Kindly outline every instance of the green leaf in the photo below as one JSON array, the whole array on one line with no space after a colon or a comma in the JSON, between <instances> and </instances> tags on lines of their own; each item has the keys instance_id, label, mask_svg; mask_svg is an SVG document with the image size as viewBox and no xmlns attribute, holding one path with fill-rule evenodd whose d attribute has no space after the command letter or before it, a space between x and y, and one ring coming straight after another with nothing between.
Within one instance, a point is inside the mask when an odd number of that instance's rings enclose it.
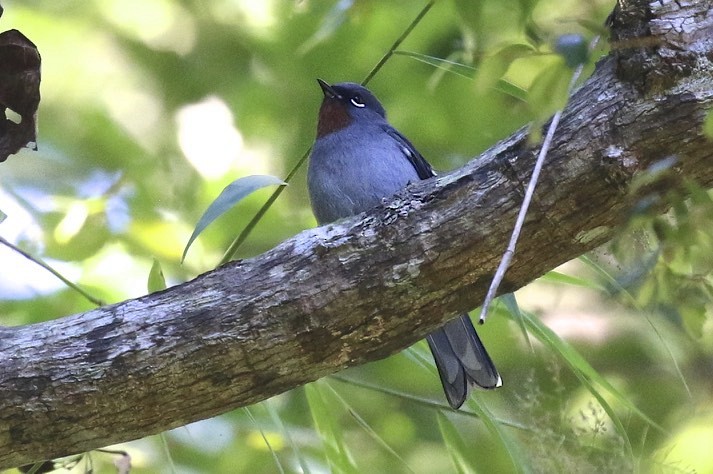
<instances>
[{"instance_id":1,"label":"green leaf","mask_svg":"<svg viewBox=\"0 0 713 474\"><path fill-rule=\"evenodd\" d=\"M686 391L690 394L690 389L682 372L674 356L669 344L655 325L650 317L637 302L635 298L624 288L620 284L620 283L599 265L587 256L585 255L578 258L596 272L617 290L619 294L624 296L632 306L643 313L646 320L658 338L661 344L666 350L671 360L677 374Z\"/></svg>"},{"instance_id":2,"label":"green leaf","mask_svg":"<svg viewBox=\"0 0 713 474\"><path fill-rule=\"evenodd\" d=\"M528 104L537 122L543 121L550 117L554 112L563 108L567 104L569 84L572 74L571 70L567 67L563 59L559 58L551 66L544 69L534 80L529 90L529 97Z\"/></svg>"},{"instance_id":3,"label":"green leaf","mask_svg":"<svg viewBox=\"0 0 713 474\"><path fill-rule=\"evenodd\" d=\"M45 234L45 255L54 259L79 262L85 260L99 252L105 245L112 235L107 222L107 215L103 212L90 213L89 206L84 203L75 204L66 212L61 213L51 212L44 215L45 223L52 227L53 231Z\"/></svg>"},{"instance_id":4,"label":"green leaf","mask_svg":"<svg viewBox=\"0 0 713 474\"><path fill-rule=\"evenodd\" d=\"M703 131L705 135L709 140L713 140L713 109L708 111L708 112L704 120L703 127Z\"/></svg>"},{"instance_id":5,"label":"green leaf","mask_svg":"<svg viewBox=\"0 0 713 474\"><path fill-rule=\"evenodd\" d=\"M7 218L7 214L5 214L1 209L0 212L0 223L1 223Z\"/></svg>"},{"instance_id":6,"label":"green leaf","mask_svg":"<svg viewBox=\"0 0 713 474\"><path fill-rule=\"evenodd\" d=\"M27 474L37 474L47 461L41 461L32 465L29 470L26 471ZM45 472L44 469L43 472Z\"/></svg>"},{"instance_id":7,"label":"green leaf","mask_svg":"<svg viewBox=\"0 0 713 474\"><path fill-rule=\"evenodd\" d=\"M485 57L478 66L478 70L475 78L477 91L482 94L486 93L495 86L498 82L506 73L513 61L522 57L533 55L536 52L532 46L525 44L511 44L504 47L493 54Z\"/></svg>"},{"instance_id":8,"label":"green leaf","mask_svg":"<svg viewBox=\"0 0 713 474\"><path fill-rule=\"evenodd\" d=\"M342 427L338 425L335 413L340 412L329 399L322 387L323 382L319 380L305 386L305 392L312 417L323 443L325 454L333 472L347 473L358 472L355 464L342 437L343 432Z\"/></svg>"},{"instance_id":9,"label":"green leaf","mask_svg":"<svg viewBox=\"0 0 713 474\"><path fill-rule=\"evenodd\" d=\"M317 31L306 41L298 48L299 54L305 54L316 46L332 37L345 22L348 14L354 4L354 0L340 0L330 9L324 17Z\"/></svg>"},{"instance_id":10,"label":"green leaf","mask_svg":"<svg viewBox=\"0 0 713 474\"><path fill-rule=\"evenodd\" d=\"M537 318L526 312L521 312L531 333L537 337L540 341L560 355L591 394L596 398L615 426L619 434L625 442L625 447L630 456L633 457L633 449L623 424L614 410L604 397L599 388L603 389L623 406L637 415L650 425L665 433L664 429L644 413L627 398L616 389L603 377L571 346L557 335Z\"/></svg>"},{"instance_id":11,"label":"green leaf","mask_svg":"<svg viewBox=\"0 0 713 474\"><path fill-rule=\"evenodd\" d=\"M532 348L532 344L529 338L527 330L522 313L515 297L514 293L508 293L499 297L496 301L498 302L502 302L509 313L511 318L515 320L522 333L524 338L527 342L531 350Z\"/></svg>"},{"instance_id":12,"label":"green leaf","mask_svg":"<svg viewBox=\"0 0 713 474\"><path fill-rule=\"evenodd\" d=\"M158 259L154 258L150 271L148 279L147 287L149 293L153 293L162 290L166 288L166 284L164 275L160 263Z\"/></svg>"},{"instance_id":13,"label":"green leaf","mask_svg":"<svg viewBox=\"0 0 713 474\"><path fill-rule=\"evenodd\" d=\"M274 397L273 399L264 401L261 405L263 406L275 425L279 427L289 444L293 454L299 465L300 471L304 474L311 474L311 470L302 452L298 447L290 433L290 431L283 421L282 417L278 411L274 406Z\"/></svg>"},{"instance_id":14,"label":"green leaf","mask_svg":"<svg viewBox=\"0 0 713 474\"><path fill-rule=\"evenodd\" d=\"M310 155L311 146L292 168L286 177L283 184L275 190L251 219L245 227L233 241L221 259L218 265L222 265L230 261L240 247L247 239L253 230L272 205L279 197L287 184L300 169Z\"/></svg>"},{"instance_id":15,"label":"green leaf","mask_svg":"<svg viewBox=\"0 0 713 474\"><path fill-rule=\"evenodd\" d=\"M495 86L495 90L496 90L520 101L526 104L528 97L528 91L504 78L500 78Z\"/></svg>"},{"instance_id":16,"label":"green leaf","mask_svg":"<svg viewBox=\"0 0 713 474\"><path fill-rule=\"evenodd\" d=\"M520 20L523 24L530 20L532 16L534 10L539 2L539 0L518 0L517 2L519 7L520 13Z\"/></svg>"},{"instance_id":17,"label":"green leaf","mask_svg":"<svg viewBox=\"0 0 713 474\"><path fill-rule=\"evenodd\" d=\"M541 277L539 281L570 285L604 292L606 289L594 280L564 274L557 271L550 271Z\"/></svg>"},{"instance_id":18,"label":"green leaf","mask_svg":"<svg viewBox=\"0 0 713 474\"><path fill-rule=\"evenodd\" d=\"M325 383L332 393L349 413L357 423L367 434L371 438L400 463L405 471L410 472L414 472L408 465L408 463L382 438L369 424L366 420L361 417L353 407L330 385L328 379L324 381Z\"/></svg>"},{"instance_id":19,"label":"green leaf","mask_svg":"<svg viewBox=\"0 0 713 474\"><path fill-rule=\"evenodd\" d=\"M447 59L440 58L413 52L398 50L393 54L409 57L416 60L472 80L477 75L478 70L471 66ZM526 103L529 92L501 77L491 86L500 92Z\"/></svg>"},{"instance_id":20,"label":"green leaf","mask_svg":"<svg viewBox=\"0 0 713 474\"><path fill-rule=\"evenodd\" d=\"M529 474L533 471L529 461L523 454L517 440L511 435L509 430L504 429L505 427L486 406L481 399L481 394L477 391L473 391L466 403L466 406L474 411L493 437L502 447L510 458L513 468L513 472Z\"/></svg>"},{"instance_id":21,"label":"green leaf","mask_svg":"<svg viewBox=\"0 0 713 474\"><path fill-rule=\"evenodd\" d=\"M174 473L174 474L178 472L173 458L167 437L167 432L159 433L159 437L161 446L163 450L165 456L168 462L169 472Z\"/></svg>"},{"instance_id":22,"label":"green leaf","mask_svg":"<svg viewBox=\"0 0 713 474\"><path fill-rule=\"evenodd\" d=\"M588 19L584 18L580 18L575 20L577 24L584 28L586 30L594 34L606 39L610 38L610 31L605 24L599 20L595 21Z\"/></svg>"},{"instance_id":23,"label":"green leaf","mask_svg":"<svg viewBox=\"0 0 713 474\"><path fill-rule=\"evenodd\" d=\"M466 446L457 430L453 424L442 412L437 412L437 418L438 426L455 468L455 472L462 474L476 474L476 464L473 459L474 450Z\"/></svg>"},{"instance_id":24,"label":"green leaf","mask_svg":"<svg viewBox=\"0 0 713 474\"><path fill-rule=\"evenodd\" d=\"M419 397L413 394L378 385L361 380L357 380L338 375L334 375L329 378L349 385L384 394L389 396L396 397L414 404L424 407L442 410L452 410L445 402L436 402L428 398ZM428 349L424 347L423 351L411 347L401 353L404 356L426 369L426 356L418 352L424 352ZM528 431L529 427L519 422L503 418L494 418L498 424L523 431ZM476 420L477 416L474 412L468 411L467 406L459 408L458 415ZM437 377L435 370L428 370L435 377ZM435 365L431 362L431 366Z\"/></svg>"},{"instance_id":25,"label":"green leaf","mask_svg":"<svg viewBox=\"0 0 713 474\"><path fill-rule=\"evenodd\" d=\"M459 18L464 25L473 30L477 30L480 29L480 25L483 20L483 7L486 2L482 0L455 0L456 11L457 11Z\"/></svg>"},{"instance_id":26,"label":"green leaf","mask_svg":"<svg viewBox=\"0 0 713 474\"><path fill-rule=\"evenodd\" d=\"M202 231L217 218L229 210L241 200L253 192L266 186L275 185L286 186L285 182L276 177L267 175L253 175L240 178L229 184L211 204L201 217L186 245L181 259L182 263L190 246Z\"/></svg>"},{"instance_id":27,"label":"green leaf","mask_svg":"<svg viewBox=\"0 0 713 474\"><path fill-rule=\"evenodd\" d=\"M454 61L414 52L409 51L397 50L393 54L409 57L421 62L425 63L440 69L443 69L467 78L472 78L476 71L474 67Z\"/></svg>"},{"instance_id":28,"label":"green leaf","mask_svg":"<svg viewBox=\"0 0 713 474\"><path fill-rule=\"evenodd\" d=\"M278 471L280 474L284 474L285 471L278 457L262 427L258 422L251 412L249 407L244 407L243 410L250 419L260 434L262 439L272 456Z\"/></svg>"},{"instance_id":29,"label":"green leaf","mask_svg":"<svg viewBox=\"0 0 713 474\"><path fill-rule=\"evenodd\" d=\"M473 391L468 399L457 413L461 415L475 416L481 421L511 459L515 472L532 472L528 462L523 456L517 443L504 428L508 426L523 429L521 425L505 420L499 419L486 407L477 391ZM426 355L425 344L418 344L403 353L420 364L419 365L426 368L433 374L434 380L437 380L436 368L432 358ZM435 405L442 410L453 410L444 403Z\"/></svg>"},{"instance_id":30,"label":"green leaf","mask_svg":"<svg viewBox=\"0 0 713 474\"><path fill-rule=\"evenodd\" d=\"M679 308L679 313L681 316L684 326L692 336L701 339L704 335L704 327L708 320L707 314L707 310L705 306L699 306L687 305Z\"/></svg>"}]
</instances>

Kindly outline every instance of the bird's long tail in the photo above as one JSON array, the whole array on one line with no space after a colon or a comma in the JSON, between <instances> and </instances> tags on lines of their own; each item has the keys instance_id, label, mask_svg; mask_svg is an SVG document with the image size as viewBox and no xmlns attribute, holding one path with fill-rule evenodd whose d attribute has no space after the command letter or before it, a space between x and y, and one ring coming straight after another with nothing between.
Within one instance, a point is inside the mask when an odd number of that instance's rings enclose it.
<instances>
[{"instance_id":1,"label":"bird's long tail","mask_svg":"<svg viewBox=\"0 0 713 474\"><path fill-rule=\"evenodd\" d=\"M436 363L441 381L449 404L455 409L459 408L465 401L472 386L476 385L482 388L489 389L500 387L502 382L499 374L475 330L469 315L465 314L450 321L440 328L427 336L427 341Z\"/></svg>"}]
</instances>

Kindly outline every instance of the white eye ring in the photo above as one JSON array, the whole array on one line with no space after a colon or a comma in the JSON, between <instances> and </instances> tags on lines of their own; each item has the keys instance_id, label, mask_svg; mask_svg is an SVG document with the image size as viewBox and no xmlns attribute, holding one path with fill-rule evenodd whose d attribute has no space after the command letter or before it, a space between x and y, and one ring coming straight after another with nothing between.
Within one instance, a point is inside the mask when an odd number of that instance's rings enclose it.
<instances>
[{"instance_id":1,"label":"white eye ring","mask_svg":"<svg viewBox=\"0 0 713 474\"><path fill-rule=\"evenodd\" d=\"M350 98L350 102L355 106L361 108L365 107L365 105L362 101L361 103L361 98L357 96Z\"/></svg>"}]
</instances>

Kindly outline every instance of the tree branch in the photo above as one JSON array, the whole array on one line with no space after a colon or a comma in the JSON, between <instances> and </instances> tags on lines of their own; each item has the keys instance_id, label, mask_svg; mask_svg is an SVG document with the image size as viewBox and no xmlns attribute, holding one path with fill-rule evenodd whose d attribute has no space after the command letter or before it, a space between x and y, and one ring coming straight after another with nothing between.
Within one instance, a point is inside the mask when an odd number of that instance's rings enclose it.
<instances>
[{"instance_id":1,"label":"tree branch","mask_svg":"<svg viewBox=\"0 0 713 474\"><path fill-rule=\"evenodd\" d=\"M44 323L0 330L0 468L24 464L142 437L259 401L342 369L382 358L404 349L457 313L479 305L510 233L538 149L528 146L525 130L518 132L463 168L442 177L412 185L392 201L364 216L299 234L263 255L229 264L186 283L155 294ZM660 192L689 179L709 187L713 181L713 148L701 133L701 124L713 101L712 56L713 21L706 2L651 2L638 0L614 15L614 52L600 62L592 77L575 93L562 118L503 291L513 291L560 264L608 241L641 195L630 191L632 179L659 160L676 157L673 174L642 191Z\"/></svg>"}]
</instances>

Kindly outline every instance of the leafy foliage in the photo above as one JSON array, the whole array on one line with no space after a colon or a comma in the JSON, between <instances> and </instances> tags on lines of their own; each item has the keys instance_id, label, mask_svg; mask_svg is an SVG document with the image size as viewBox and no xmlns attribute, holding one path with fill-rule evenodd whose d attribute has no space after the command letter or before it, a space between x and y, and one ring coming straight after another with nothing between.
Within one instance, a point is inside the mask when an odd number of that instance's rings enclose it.
<instances>
[{"instance_id":1,"label":"leafy foliage","mask_svg":"<svg viewBox=\"0 0 713 474\"><path fill-rule=\"evenodd\" d=\"M272 176L258 175L253 175L239 178L228 185L209 206L199 220L184 249L181 259L183 261L191 244L206 227L216 219L230 210L230 209L247 196L258 189L271 185L285 185L285 183L279 179Z\"/></svg>"}]
</instances>

